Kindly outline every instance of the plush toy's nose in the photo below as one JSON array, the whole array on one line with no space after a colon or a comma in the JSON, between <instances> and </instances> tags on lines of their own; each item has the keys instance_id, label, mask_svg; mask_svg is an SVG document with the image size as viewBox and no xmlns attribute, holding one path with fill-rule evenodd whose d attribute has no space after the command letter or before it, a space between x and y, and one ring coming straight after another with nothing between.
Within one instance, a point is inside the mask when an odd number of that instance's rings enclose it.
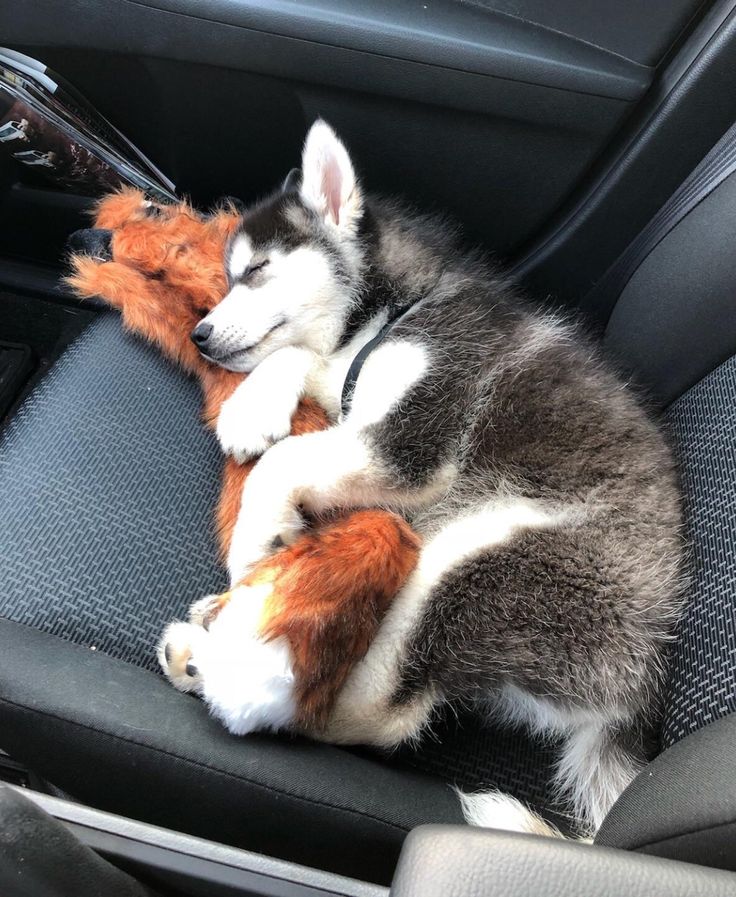
<instances>
[{"instance_id":1,"label":"plush toy's nose","mask_svg":"<svg viewBox=\"0 0 736 897\"><path fill-rule=\"evenodd\" d=\"M202 321L195 327L190 335L191 339L200 350L204 348L213 330L213 325L209 323Z\"/></svg>"},{"instance_id":2,"label":"plush toy's nose","mask_svg":"<svg viewBox=\"0 0 736 897\"><path fill-rule=\"evenodd\" d=\"M107 262L112 259L111 243L112 239L112 231L108 229L87 228L72 233L67 242L67 247L70 252L87 255Z\"/></svg>"}]
</instances>

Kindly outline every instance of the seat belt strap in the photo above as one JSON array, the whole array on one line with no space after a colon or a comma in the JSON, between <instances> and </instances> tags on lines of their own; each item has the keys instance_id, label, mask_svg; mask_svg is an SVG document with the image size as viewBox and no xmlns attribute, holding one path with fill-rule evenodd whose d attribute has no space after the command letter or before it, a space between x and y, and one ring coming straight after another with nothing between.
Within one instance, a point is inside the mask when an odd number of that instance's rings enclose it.
<instances>
[{"instance_id":1,"label":"seat belt strap","mask_svg":"<svg viewBox=\"0 0 736 897\"><path fill-rule=\"evenodd\" d=\"M594 307L600 311L601 320L608 320L618 299L637 270L652 251L691 211L736 170L736 123L723 136L623 252L585 296L581 303L581 308Z\"/></svg>"}]
</instances>

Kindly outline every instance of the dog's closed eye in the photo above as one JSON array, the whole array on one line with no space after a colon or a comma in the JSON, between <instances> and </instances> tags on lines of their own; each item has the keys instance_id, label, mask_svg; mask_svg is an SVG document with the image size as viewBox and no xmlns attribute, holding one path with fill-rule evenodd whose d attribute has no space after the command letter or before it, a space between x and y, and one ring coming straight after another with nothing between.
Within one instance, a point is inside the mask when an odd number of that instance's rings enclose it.
<instances>
[{"instance_id":1,"label":"dog's closed eye","mask_svg":"<svg viewBox=\"0 0 736 897\"><path fill-rule=\"evenodd\" d=\"M241 281L246 281L259 271L263 270L269 263L269 259L266 258L255 263L251 263L246 267L241 276Z\"/></svg>"}]
</instances>

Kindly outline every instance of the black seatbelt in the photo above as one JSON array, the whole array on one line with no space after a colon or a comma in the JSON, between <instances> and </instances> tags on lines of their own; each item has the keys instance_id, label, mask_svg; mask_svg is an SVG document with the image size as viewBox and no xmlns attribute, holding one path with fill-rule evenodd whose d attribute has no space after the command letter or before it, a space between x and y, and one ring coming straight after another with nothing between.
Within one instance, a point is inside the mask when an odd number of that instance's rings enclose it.
<instances>
[{"instance_id":1,"label":"black seatbelt","mask_svg":"<svg viewBox=\"0 0 736 897\"><path fill-rule=\"evenodd\" d=\"M601 320L607 321L618 299L634 274L646 258L677 224L684 218L721 183L736 171L736 125L733 125L723 136L630 244L596 284L585 296L580 304L582 308L594 307Z\"/></svg>"}]
</instances>

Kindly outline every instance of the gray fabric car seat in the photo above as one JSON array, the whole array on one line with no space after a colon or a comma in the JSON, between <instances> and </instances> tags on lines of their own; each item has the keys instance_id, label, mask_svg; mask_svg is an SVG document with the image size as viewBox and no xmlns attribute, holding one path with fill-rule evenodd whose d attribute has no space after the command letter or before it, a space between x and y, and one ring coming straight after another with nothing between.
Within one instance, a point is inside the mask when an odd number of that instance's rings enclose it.
<instances>
[{"instance_id":1,"label":"gray fabric car seat","mask_svg":"<svg viewBox=\"0 0 736 897\"><path fill-rule=\"evenodd\" d=\"M296 739L257 736L236 740L210 719L197 699L178 694L156 673L152 648L163 625L196 597L223 584L209 532L219 469L218 449L198 423L198 390L148 347L122 333L115 315L101 315L67 352L20 410L0 440L0 747L73 796L103 808L274 855L380 882L388 882L405 833L418 823L462 821L450 783L473 789L495 784L553 813L558 810L549 791L550 749L516 733L489 732L467 718L441 720L423 746L384 757L366 750L349 751ZM641 264L620 296L605 335L605 344L667 407L666 417L681 458L693 553L691 603L675 652L663 731L664 747L733 709L735 691L734 492L736 473L733 398L736 391L736 363L727 359L736 349L736 269L728 225L736 213L736 181L731 177L694 209ZM616 845L618 828L603 837Z\"/></svg>"},{"instance_id":2,"label":"gray fabric car seat","mask_svg":"<svg viewBox=\"0 0 736 897\"><path fill-rule=\"evenodd\" d=\"M198 386L155 358L149 349L122 335L116 314L101 315L66 353L21 408L4 433L0 455L0 481L3 485L0 543L0 616L152 670L157 668L154 648L164 619L183 614L187 600L226 586L224 571L218 566L210 518L216 500L220 458L215 439L201 425L198 413Z\"/></svg>"}]
</instances>

